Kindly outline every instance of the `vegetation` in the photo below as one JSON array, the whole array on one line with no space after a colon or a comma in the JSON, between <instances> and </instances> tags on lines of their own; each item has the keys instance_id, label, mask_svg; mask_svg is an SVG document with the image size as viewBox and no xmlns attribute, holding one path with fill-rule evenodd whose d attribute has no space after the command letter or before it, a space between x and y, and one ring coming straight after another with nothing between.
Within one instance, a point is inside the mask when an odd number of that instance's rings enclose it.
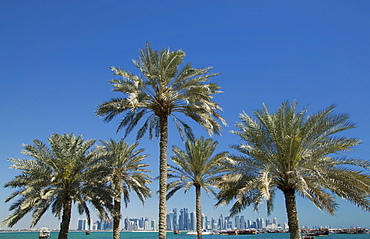
<instances>
[{"instance_id":1,"label":"vegetation","mask_svg":"<svg viewBox=\"0 0 370 239\"><path fill-rule=\"evenodd\" d=\"M217 103L213 102L213 95L220 93L220 88L217 84L208 82L210 78L218 74L210 74L211 67L198 69L192 68L190 64L185 64L183 68L179 69L185 56L184 52L180 50L171 52L168 48L157 52L151 48L148 42L146 48L141 50L140 61L133 60L134 65L138 68L142 76L135 75L123 69L112 67L114 74L122 77L122 79L109 81L113 84L114 91L124 93L123 97L112 99L99 105L96 114L103 117L108 122L120 114L125 114L116 131L118 131L125 127L125 137L135 128L141 119L146 118L144 123L138 131L137 135L137 139L142 138L148 130L149 132L149 138L152 139L153 135L160 138L160 153L159 166L160 170L159 191L159 238L166 238L166 201L167 167L168 123L168 119L171 115L182 138L185 133L191 140L193 136L190 126L178 117L178 114L182 114L190 118L205 128L209 134L219 134L221 127L217 120L225 124L224 119L217 113L221 109Z\"/></svg>"},{"instance_id":2,"label":"vegetation","mask_svg":"<svg viewBox=\"0 0 370 239\"><path fill-rule=\"evenodd\" d=\"M237 124L238 130L232 132L240 137L243 143L231 146L241 154L229 156L226 151L213 156L218 143L208 139L194 139L192 129L182 117L191 119L206 129L209 135L220 134L222 124L227 125L219 113L222 109L212 98L221 91L217 83L210 83L210 79L219 74L210 72L212 67L194 69L190 64L183 64L185 54L182 50L174 51L167 49L156 51L147 43L145 49L141 49L139 60L133 62L141 75L136 75L114 66L110 69L120 78L110 81L115 92L122 93L121 97L114 98L99 105L95 113L107 122L124 115L117 128L117 133L123 129L125 138L141 123L136 135L137 143L130 145L123 140L102 141L97 150L92 148L95 140L84 140L81 136L52 134L48 140L50 147L38 140L34 140L32 145L24 145L23 153L32 159L10 158L11 168L21 170L21 174L4 185L8 188L16 188L15 192L7 197L6 202L16 200L10 207L11 214L2 221L2 225L12 227L28 213L32 214L31 228L35 226L49 208L61 222L58 239L67 239L73 203L77 203L79 214L85 213L90 223L91 219L89 206L93 206L101 220L108 219L108 210L113 217L114 239L119 238L122 199L126 207L130 200L130 192L134 191L141 202L152 195L148 187L152 179L143 160L147 157L142 149L136 149L139 141L147 132L151 141L153 137L159 138L159 239L166 238L166 200L180 189L187 191L194 185L196 197L197 235L201 239L201 187L208 193L216 194L213 188L216 184L220 191L216 196L218 200L216 206L233 202L230 212L231 217L251 205L256 211L266 201L268 214L273 210L275 196L278 190L284 194L291 239L301 238L296 205L296 195L310 200L319 209L333 215L338 207L336 196L345 199L370 212L370 175L366 172L370 167L369 161L345 157L345 153L359 144L360 140L343 136L343 132L355 127L346 114L335 114L333 105L315 114L308 114L308 109L298 110L298 102L284 102L275 113L270 113L267 106L255 111L252 116L245 113L240 115L241 122ZM187 137L184 151L173 145L172 161L177 165L167 164L167 153L170 117L173 121L181 138ZM175 179L167 185L167 177Z\"/></svg>"},{"instance_id":3,"label":"vegetation","mask_svg":"<svg viewBox=\"0 0 370 239\"><path fill-rule=\"evenodd\" d=\"M98 166L101 170L101 173L106 176L113 200L113 208L112 212L113 224L113 239L120 239L121 200L123 195L123 201L127 208L127 205L130 201L130 191L133 190L141 201L144 203L145 199L151 196L151 190L146 186L151 183L151 177L145 173L151 172L145 169L148 165L141 162L149 155L143 155L144 149L140 149L136 150L138 143L130 145L122 139L118 143L111 139L110 141L101 141L103 147L100 147L101 157L102 160Z\"/></svg>"},{"instance_id":4,"label":"vegetation","mask_svg":"<svg viewBox=\"0 0 370 239\"><path fill-rule=\"evenodd\" d=\"M51 207L52 213L57 217L62 219L60 226L59 239L67 239L71 217L72 203L77 201L79 214L85 213L90 222L90 211L87 203L91 203L97 211L100 218L107 219L106 207L110 209L110 205L103 203L111 201L110 193L98 176L97 172L93 166L97 161L96 153L90 150L96 140L84 140L81 136L52 134L49 139L50 149L42 142L38 140L33 141L34 145L25 145L22 153L34 159L26 159L10 158L9 161L13 162L11 168L21 170L21 174L17 176L12 180L5 184L5 187L18 189L7 198L6 203L13 199L18 199L11 205L10 210L14 212L5 219L2 224L12 227L27 214L32 212L33 219L30 226L34 227L47 210Z\"/></svg>"},{"instance_id":5,"label":"vegetation","mask_svg":"<svg viewBox=\"0 0 370 239\"><path fill-rule=\"evenodd\" d=\"M231 165L234 172L225 177L225 181L219 184L221 191L218 196L218 205L236 200L230 211L232 216L251 204L257 211L263 200L267 202L268 214L273 208L273 201L277 189L283 192L285 198L285 202L291 239L301 238L296 206L296 195L301 196L310 200L321 210L334 214L337 207L335 195L351 202L365 210L370 210L369 194L370 190L370 176L360 171L370 167L369 162L356 159L348 159L344 157L343 153L350 150L361 142L357 139L345 137L338 134L354 127L354 124L348 121L349 117L345 114L335 114L333 111L335 107L331 106L315 114L307 115L307 109L297 112L297 103L284 102L275 113L271 114L265 104L262 110L254 111L254 119L246 113L240 115L241 122L237 124L239 131L232 131L244 141L239 145L234 145L233 148L239 151L242 155L232 157L233 161Z\"/></svg>"},{"instance_id":6,"label":"vegetation","mask_svg":"<svg viewBox=\"0 0 370 239\"><path fill-rule=\"evenodd\" d=\"M168 190L167 199L173 196L174 193L183 188L185 189L185 194L193 185L196 193L196 213L197 235L199 239L202 238L202 224L201 201L201 188L203 188L209 195L210 191L213 195L217 195L214 190L215 184L221 180L223 175L228 169L224 167L223 163L227 158L228 152L219 153L213 156L217 146L219 142L214 142L210 139L205 140L202 136L200 139L192 141L193 140L188 139L185 144L185 151L182 150L175 146L174 145L172 151L174 156L170 158L177 166L169 165L168 178L178 179L168 184Z\"/></svg>"}]
</instances>

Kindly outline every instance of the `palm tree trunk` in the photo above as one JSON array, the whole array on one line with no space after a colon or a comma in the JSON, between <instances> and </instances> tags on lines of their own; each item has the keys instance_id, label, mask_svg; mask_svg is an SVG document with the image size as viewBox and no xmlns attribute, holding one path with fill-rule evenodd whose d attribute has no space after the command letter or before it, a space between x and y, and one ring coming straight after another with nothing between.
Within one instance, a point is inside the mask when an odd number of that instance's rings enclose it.
<instances>
[{"instance_id":1,"label":"palm tree trunk","mask_svg":"<svg viewBox=\"0 0 370 239\"><path fill-rule=\"evenodd\" d=\"M200 185L195 185L196 191L196 212L197 236L198 239L202 239L202 221L201 204L201 189Z\"/></svg>"},{"instance_id":2,"label":"palm tree trunk","mask_svg":"<svg viewBox=\"0 0 370 239\"><path fill-rule=\"evenodd\" d=\"M293 190L286 190L282 192L284 192L286 209L287 213L289 230L290 234L290 239L300 239L301 237L299 225L298 215L296 207L295 190L291 189Z\"/></svg>"},{"instance_id":3,"label":"palm tree trunk","mask_svg":"<svg viewBox=\"0 0 370 239\"><path fill-rule=\"evenodd\" d=\"M69 196L63 204L63 210L62 221L60 224L60 231L58 237L58 239L68 239L69 226L70 224L71 217L72 201L70 197Z\"/></svg>"},{"instance_id":4,"label":"palm tree trunk","mask_svg":"<svg viewBox=\"0 0 370 239\"><path fill-rule=\"evenodd\" d=\"M114 209L113 222L113 238L116 239L120 239L120 228L121 208L121 202L117 200L114 200L113 211Z\"/></svg>"},{"instance_id":5,"label":"palm tree trunk","mask_svg":"<svg viewBox=\"0 0 370 239\"><path fill-rule=\"evenodd\" d=\"M162 116L164 117L160 117L160 164L159 169L160 173L159 190L159 239L166 239L166 204L167 182L167 155L168 133L168 120L167 116Z\"/></svg>"}]
</instances>

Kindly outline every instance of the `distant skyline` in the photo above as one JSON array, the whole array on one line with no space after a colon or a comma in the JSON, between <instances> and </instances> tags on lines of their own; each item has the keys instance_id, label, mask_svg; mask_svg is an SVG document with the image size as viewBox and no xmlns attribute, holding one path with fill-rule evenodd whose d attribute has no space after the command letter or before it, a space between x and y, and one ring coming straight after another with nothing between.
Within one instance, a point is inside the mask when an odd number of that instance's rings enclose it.
<instances>
[{"instance_id":1,"label":"distant skyline","mask_svg":"<svg viewBox=\"0 0 370 239\"><path fill-rule=\"evenodd\" d=\"M216 1L123 1L119 0L97 1L31 1L21 0L17 1L1 1L0 6L0 53L0 98L1 121L0 128L0 162L1 186L19 174L17 170L9 169L10 163L7 158L28 158L21 153L22 144L32 144L32 139L38 139L46 143L52 133L82 135L84 139L118 140L123 136L123 132L116 133L120 117L107 124L93 114L99 104L120 95L114 92L108 81L115 78L110 70L111 65L139 74L131 60L139 58L139 49L144 48L147 40L155 50L169 47L172 51L180 49L186 52L185 62L191 63L194 68L213 66L212 72L222 73L211 80L221 85L223 93L214 97L223 109L222 116L227 120L228 126L223 128L222 135L213 137L219 142L218 152L229 151L236 154L229 146L240 143L239 138L231 133L242 112L251 113L266 103L272 112L285 100L298 100L300 109L307 106L314 113L333 104L337 106L334 112L350 114L350 120L356 123L356 128L346 132L346 136L362 139L362 144L345 156L369 160L370 154L370 1L364 0L353 1L337 0L300 2L292 0L280 1L260 1L254 0ZM318 210L309 200L298 198L298 214L301 225L327 225L347 227L355 226L370 227L370 214L338 198L339 207L335 217ZM133 193L128 207L122 209L123 218L145 216L158 222L158 180L149 185L153 192L153 197L147 200L144 207ZM159 140L149 141L146 135L137 148L145 148L145 153L151 155L146 159L153 177L158 176ZM181 190L168 201L167 209L185 207L195 212L195 194L192 189L185 194ZM202 192L202 211L211 218L222 214L227 216L230 205L214 208L216 200ZM0 187L0 221L9 215L10 203L3 203L13 190ZM277 193L273 214L280 222L287 221L283 196ZM172 156L171 149L172 145L184 148L172 121L170 126L168 156ZM59 221L48 211L36 227L59 228ZM262 205L258 214L249 207L240 214L248 218L267 218L266 205ZM197 138L201 136L208 137L206 131L187 119L183 118L193 129ZM31 218L29 214L13 228L28 228ZM75 207L72 216L71 228L75 229L79 216ZM125 139L131 144L135 142L136 130Z\"/></svg>"},{"instance_id":2,"label":"distant skyline","mask_svg":"<svg viewBox=\"0 0 370 239\"><path fill-rule=\"evenodd\" d=\"M221 214L215 217L211 217L203 213L201 218L206 218L208 223L213 220L217 222L221 217L224 219L229 218L230 222L231 228L222 228L225 229L246 229L251 228L260 229L268 227L266 221L274 224L282 229L287 229L287 221L281 221L276 217L274 215L270 215L264 218L263 217L249 218L242 214L231 217ZM149 222L153 221L156 223L158 222L154 219L143 215L139 217L123 217L121 223L121 229L130 231L153 230L152 228L150 229L144 227L140 228L132 229L128 230L125 224L127 220L132 220L136 221L145 220ZM334 226L329 223L327 224L323 224L301 225L301 228L308 228L312 229L323 228L344 228L343 226L339 225ZM76 230L90 230L87 226L86 218L82 217L79 217L77 223ZM176 210L177 212L177 216L176 221L178 222L180 217L179 212L183 209L189 209L187 208L173 208L168 211L167 216L167 220L169 220L169 215ZM101 230L112 229L112 223L108 223L110 227L102 229L100 228L95 228L95 223L99 221L101 223L103 222L99 220L92 220L92 230ZM240 219L241 217L245 221L246 227L236 225L235 220L236 218ZM223 230L218 228L205 228L205 223L203 220L203 229L212 230ZM195 211L188 211L189 218L187 219L191 220L192 213L195 218ZM170 231L174 230L173 225L169 225L167 222L167 230ZM179 227L175 228L178 230L186 230L190 231L196 229L190 228L186 229ZM351 227L356 227L356 225L352 225ZM195 223L193 226L195 227Z\"/></svg>"}]
</instances>

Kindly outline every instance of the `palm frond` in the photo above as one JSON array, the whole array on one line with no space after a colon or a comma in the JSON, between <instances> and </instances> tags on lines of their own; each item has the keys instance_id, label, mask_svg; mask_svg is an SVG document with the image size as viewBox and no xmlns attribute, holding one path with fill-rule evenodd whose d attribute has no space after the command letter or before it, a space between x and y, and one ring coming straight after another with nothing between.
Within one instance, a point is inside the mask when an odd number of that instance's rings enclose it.
<instances>
[{"instance_id":1,"label":"palm frond","mask_svg":"<svg viewBox=\"0 0 370 239\"><path fill-rule=\"evenodd\" d=\"M227 204L236 200L231 209L231 215L252 204L256 211L264 199L267 203L268 212L272 211L274 194L276 188L284 191L295 192L310 200L321 210L323 210L333 215L338 207L334 195L338 196L355 204L365 210L369 210L369 198L370 178L367 172L354 169L358 168L365 170L369 170L369 162L358 159L347 159L344 155L361 142L357 139L343 136L342 132L352 128L356 125L349 121L348 114L338 114L334 113L335 106L330 106L317 113L309 115L307 107L298 111L298 102L285 101L275 112L271 113L265 103L262 108L254 111L252 117L244 112L240 116L241 121L236 125L239 129L231 132L241 137L242 144L230 146L237 150L241 155L231 155L229 163L233 173L225 176L224 181L218 185L221 190L217 197L218 201L216 205ZM340 137L335 135L341 133ZM336 154L341 156L335 158Z\"/></svg>"}]
</instances>

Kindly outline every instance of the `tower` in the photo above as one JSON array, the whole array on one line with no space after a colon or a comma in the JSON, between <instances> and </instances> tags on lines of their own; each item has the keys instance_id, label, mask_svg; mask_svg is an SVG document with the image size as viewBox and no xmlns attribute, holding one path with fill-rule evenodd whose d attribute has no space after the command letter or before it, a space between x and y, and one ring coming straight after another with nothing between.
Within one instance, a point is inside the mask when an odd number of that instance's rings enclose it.
<instances>
[{"instance_id":1,"label":"tower","mask_svg":"<svg viewBox=\"0 0 370 239\"><path fill-rule=\"evenodd\" d=\"M235 221L235 225L234 223L235 226L235 229L240 229L240 221L239 216L235 216L234 221Z\"/></svg>"},{"instance_id":2,"label":"tower","mask_svg":"<svg viewBox=\"0 0 370 239\"><path fill-rule=\"evenodd\" d=\"M191 212L190 215L190 225L189 230L191 230L195 231L196 229L196 216L195 212Z\"/></svg>"},{"instance_id":3,"label":"tower","mask_svg":"<svg viewBox=\"0 0 370 239\"><path fill-rule=\"evenodd\" d=\"M173 221L172 226L173 224L173 230L177 230L179 229L177 215L177 208L174 208L173 211Z\"/></svg>"},{"instance_id":4,"label":"tower","mask_svg":"<svg viewBox=\"0 0 370 239\"><path fill-rule=\"evenodd\" d=\"M221 213L220 216L218 220L218 228L219 230L223 230L224 229L223 216Z\"/></svg>"},{"instance_id":5,"label":"tower","mask_svg":"<svg viewBox=\"0 0 370 239\"><path fill-rule=\"evenodd\" d=\"M242 217L241 215L240 220L240 229L246 229L247 227L246 228L246 223L243 215Z\"/></svg>"}]
</instances>

